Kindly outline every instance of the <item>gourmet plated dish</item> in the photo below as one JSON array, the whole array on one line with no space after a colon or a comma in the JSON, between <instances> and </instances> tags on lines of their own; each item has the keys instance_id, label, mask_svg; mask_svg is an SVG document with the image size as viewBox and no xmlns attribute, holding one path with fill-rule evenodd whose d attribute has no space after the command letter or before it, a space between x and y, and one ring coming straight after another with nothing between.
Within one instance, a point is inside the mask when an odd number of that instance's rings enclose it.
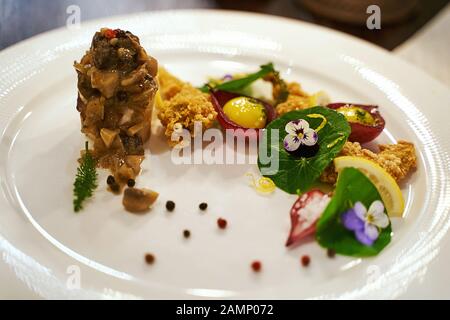
<instances>
[{"instance_id":1,"label":"gourmet plated dish","mask_svg":"<svg viewBox=\"0 0 450 320\"><path fill-rule=\"evenodd\" d=\"M264 64L252 73L242 74L226 74L218 78L205 78L205 85L197 86L175 76L146 52L138 38L130 32L105 28L95 34L90 49L75 66L78 77L78 96L77 107L81 120L81 130L89 140L82 150L74 186L74 211L81 211L98 187L104 187L111 191L111 196L121 196L125 210L135 213L147 213L158 199L158 192L136 183L149 142L152 125L163 127L165 142L169 147L191 150L191 139L212 129L219 130L244 141L244 145L256 144L258 176L251 175L251 185L263 197L269 197L272 192L285 192L297 197L290 211L279 219L290 219L291 229L286 231L286 242L279 246L291 248L314 240L331 255L338 254L356 257L376 256L390 243L392 234L391 219L401 219L406 208L399 184L410 176L417 167L417 160L414 144L401 140L394 144L378 144L377 139L389 121L383 117L383 108L361 102L334 102L322 91L312 94L305 92L299 82L288 82L271 62ZM106 182L98 182L97 171L101 168L111 171ZM270 95L265 95L257 90L257 84L270 88ZM261 270L261 261L254 261L250 265L255 272ZM227 220L220 218L217 222L218 228L227 229ZM176 204L170 200L165 205L168 211L174 210ZM147 263L154 263L154 256L147 254ZM302 265L308 265L310 259L306 256L302 258ZM202 202L199 209L206 210L208 205ZM188 229L182 234L187 238L191 235Z\"/></svg>"}]
</instances>

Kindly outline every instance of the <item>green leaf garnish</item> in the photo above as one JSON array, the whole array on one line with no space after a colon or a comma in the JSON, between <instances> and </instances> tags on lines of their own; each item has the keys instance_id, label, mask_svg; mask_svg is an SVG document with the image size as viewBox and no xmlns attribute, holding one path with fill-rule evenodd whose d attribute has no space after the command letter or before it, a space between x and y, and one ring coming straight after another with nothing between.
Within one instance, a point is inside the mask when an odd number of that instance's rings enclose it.
<instances>
[{"instance_id":1,"label":"green leaf garnish","mask_svg":"<svg viewBox=\"0 0 450 320\"><path fill-rule=\"evenodd\" d=\"M87 141L85 147L86 151L81 159L79 167L77 169L76 179L75 179L73 192L74 194L73 206L76 213L83 209L83 202L88 198L92 197L93 193L97 187L97 178L96 163L90 152L88 148L88 143Z\"/></svg>"},{"instance_id":2,"label":"green leaf garnish","mask_svg":"<svg viewBox=\"0 0 450 320\"><path fill-rule=\"evenodd\" d=\"M362 202L367 208L376 200L382 200L376 188L368 178L358 170L354 168L346 168L340 173L335 191L332 199L319 220L316 226L316 239L321 246L333 250L337 253L344 255L356 257L365 257L377 255L391 240L391 225L381 230L378 239L374 242L372 246L366 246L359 242L352 231L346 229L341 222L341 215L352 207L358 201Z\"/></svg>"},{"instance_id":3,"label":"green leaf garnish","mask_svg":"<svg viewBox=\"0 0 450 320\"><path fill-rule=\"evenodd\" d=\"M278 86L278 94L275 98L275 106L286 101L288 99L289 93L288 87L286 82L281 78L279 71L275 71L273 74L273 81L272 81L274 86Z\"/></svg>"},{"instance_id":4,"label":"green leaf garnish","mask_svg":"<svg viewBox=\"0 0 450 320\"><path fill-rule=\"evenodd\" d=\"M203 92L208 93L211 89L218 90L228 91L230 92L239 93L247 87L257 80L266 76L271 73L276 72L272 63L270 63L260 66L260 71L250 74L245 77L225 82L212 87L212 86L208 84L203 86L204 87L198 88Z\"/></svg>"},{"instance_id":5,"label":"green leaf garnish","mask_svg":"<svg viewBox=\"0 0 450 320\"><path fill-rule=\"evenodd\" d=\"M260 155L258 158L258 165L263 175L270 177L279 188L289 193L293 194L302 193L308 190L319 177L325 169L338 154L349 137L351 129L345 117L336 111L323 107L315 107L302 110L289 112L269 124L263 134L263 140L268 142L265 150L263 144L260 145ZM309 122L310 127L318 131L318 138L319 150L315 156L308 158L299 158L287 152L284 148L283 141L286 135L285 127L288 122L299 119L303 119ZM266 174L266 173L272 165L261 160L261 154L268 155L269 157L278 154L279 160L279 168L274 173ZM279 134L278 141L271 142L272 130L277 129Z\"/></svg>"}]
</instances>

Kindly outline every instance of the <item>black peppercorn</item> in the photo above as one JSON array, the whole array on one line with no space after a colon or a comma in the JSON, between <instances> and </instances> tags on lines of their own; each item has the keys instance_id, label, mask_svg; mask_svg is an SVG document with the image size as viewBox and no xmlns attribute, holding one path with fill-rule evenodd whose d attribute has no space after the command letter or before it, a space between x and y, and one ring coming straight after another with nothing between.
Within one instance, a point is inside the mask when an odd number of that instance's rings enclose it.
<instances>
[{"instance_id":1,"label":"black peppercorn","mask_svg":"<svg viewBox=\"0 0 450 320\"><path fill-rule=\"evenodd\" d=\"M334 258L336 254L336 252L332 249L328 249L327 252L327 256L330 258Z\"/></svg>"},{"instance_id":2,"label":"black peppercorn","mask_svg":"<svg viewBox=\"0 0 450 320\"><path fill-rule=\"evenodd\" d=\"M201 203L199 206L200 210L204 211L205 210L207 209L208 205L207 203Z\"/></svg>"},{"instance_id":3,"label":"black peppercorn","mask_svg":"<svg viewBox=\"0 0 450 320\"><path fill-rule=\"evenodd\" d=\"M191 234L192 233L188 230L184 230L183 233L184 238L190 238Z\"/></svg>"},{"instance_id":4,"label":"black peppercorn","mask_svg":"<svg viewBox=\"0 0 450 320\"><path fill-rule=\"evenodd\" d=\"M175 209L175 203L172 201L167 201L166 204L166 209L171 212L172 211Z\"/></svg>"},{"instance_id":5,"label":"black peppercorn","mask_svg":"<svg viewBox=\"0 0 450 320\"><path fill-rule=\"evenodd\" d=\"M127 182L127 186L131 188L133 188L135 185L135 180L133 179L129 179Z\"/></svg>"},{"instance_id":6,"label":"black peppercorn","mask_svg":"<svg viewBox=\"0 0 450 320\"><path fill-rule=\"evenodd\" d=\"M115 179L114 176L110 175L109 175L107 179L107 184L111 186L111 185L115 183Z\"/></svg>"}]
</instances>

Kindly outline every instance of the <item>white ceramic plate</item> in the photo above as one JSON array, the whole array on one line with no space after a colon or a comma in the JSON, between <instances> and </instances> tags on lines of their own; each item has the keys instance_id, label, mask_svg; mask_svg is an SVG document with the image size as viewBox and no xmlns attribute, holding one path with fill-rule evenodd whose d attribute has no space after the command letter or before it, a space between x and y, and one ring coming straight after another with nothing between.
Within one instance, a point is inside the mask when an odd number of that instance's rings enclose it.
<instances>
[{"instance_id":1,"label":"white ceramic plate","mask_svg":"<svg viewBox=\"0 0 450 320\"><path fill-rule=\"evenodd\" d=\"M0 246L7 268L35 294L45 298L334 298L393 298L405 292L411 282L424 274L430 261L436 256L449 225L449 197L450 191L448 121L444 116L450 100L449 91L426 75L376 47L336 32L291 20L260 15L212 11L178 11L128 16L87 23L79 30L58 30L33 38L0 53L0 183ZM125 213L119 199L104 190L106 173L102 172L100 190L82 213L74 214L71 207L73 182L78 153L85 139L80 132L79 116L75 109L76 95L76 74L71 65L87 50L94 31L103 26L130 30L140 37L145 48L173 73L196 84L202 84L207 76L255 70L259 64L273 61L287 79L300 81L307 91L326 90L333 100L379 104L388 125L379 141L386 142L403 139L415 142L419 160L418 170L401 186L407 203L405 220L394 221L394 235L391 243L378 257L362 260L343 257L327 258L324 251L315 242L288 251L284 246L289 227L289 210L295 198L278 190L272 197L261 197L248 184L244 174L253 166L176 166L170 160L170 153L155 132L139 183L159 191L162 197L150 213L141 217ZM263 272L257 275L251 272L249 265L254 258L263 261ZM221 216L229 220L229 228L223 233L216 228L216 219ZM152 266L146 265L143 258L146 252L155 253L158 262ZM302 268L298 260L302 254L311 255L312 262L309 268ZM171 198L177 205L175 213L166 213L163 203ZM204 200L210 205L207 213L201 214L197 205ZM185 227L192 231L192 238L186 242L181 236ZM80 289L76 289L78 271L81 276Z\"/></svg>"}]
</instances>

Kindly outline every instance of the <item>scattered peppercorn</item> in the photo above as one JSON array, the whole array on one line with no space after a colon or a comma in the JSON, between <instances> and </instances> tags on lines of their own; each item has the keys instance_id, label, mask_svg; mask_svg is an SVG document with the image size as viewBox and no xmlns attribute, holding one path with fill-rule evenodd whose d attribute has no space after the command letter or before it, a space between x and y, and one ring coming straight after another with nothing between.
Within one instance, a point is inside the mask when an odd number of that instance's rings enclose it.
<instances>
[{"instance_id":1,"label":"scattered peppercorn","mask_svg":"<svg viewBox=\"0 0 450 320\"><path fill-rule=\"evenodd\" d=\"M224 218L219 218L217 221L218 227L221 229L225 229L227 226L227 220L223 219Z\"/></svg>"},{"instance_id":2,"label":"scattered peppercorn","mask_svg":"<svg viewBox=\"0 0 450 320\"><path fill-rule=\"evenodd\" d=\"M192 233L188 230L184 230L183 233L184 238L188 239L189 237L190 239L191 234Z\"/></svg>"},{"instance_id":3,"label":"scattered peppercorn","mask_svg":"<svg viewBox=\"0 0 450 320\"><path fill-rule=\"evenodd\" d=\"M305 255L301 257L301 263L303 267L305 267L309 266L311 260L309 256L307 255Z\"/></svg>"},{"instance_id":4,"label":"scattered peppercorn","mask_svg":"<svg viewBox=\"0 0 450 320\"><path fill-rule=\"evenodd\" d=\"M262 265L260 261L254 261L253 263L252 261L251 268L252 268L254 272L260 272L262 267Z\"/></svg>"},{"instance_id":5,"label":"scattered peppercorn","mask_svg":"<svg viewBox=\"0 0 450 320\"><path fill-rule=\"evenodd\" d=\"M155 261L155 256L153 254L147 253L145 256L145 260L147 264L153 264Z\"/></svg>"},{"instance_id":6,"label":"scattered peppercorn","mask_svg":"<svg viewBox=\"0 0 450 320\"><path fill-rule=\"evenodd\" d=\"M207 203L201 203L199 206L200 210L205 211L207 209L208 205Z\"/></svg>"},{"instance_id":7,"label":"scattered peppercorn","mask_svg":"<svg viewBox=\"0 0 450 320\"><path fill-rule=\"evenodd\" d=\"M135 185L136 184L134 179L129 179L127 182L127 186L131 188L133 188Z\"/></svg>"},{"instance_id":8,"label":"scattered peppercorn","mask_svg":"<svg viewBox=\"0 0 450 320\"><path fill-rule=\"evenodd\" d=\"M327 252L327 256L330 258L334 258L336 254L335 250L332 249L328 249Z\"/></svg>"},{"instance_id":9,"label":"scattered peppercorn","mask_svg":"<svg viewBox=\"0 0 450 320\"><path fill-rule=\"evenodd\" d=\"M175 203L172 201L167 201L166 204L166 209L171 212L175 209Z\"/></svg>"},{"instance_id":10,"label":"scattered peppercorn","mask_svg":"<svg viewBox=\"0 0 450 320\"><path fill-rule=\"evenodd\" d=\"M107 179L107 184L110 185L114 184L115 183L115 179L114 176L110 175L109 175Z\"/></svg>"}]
</instances>

